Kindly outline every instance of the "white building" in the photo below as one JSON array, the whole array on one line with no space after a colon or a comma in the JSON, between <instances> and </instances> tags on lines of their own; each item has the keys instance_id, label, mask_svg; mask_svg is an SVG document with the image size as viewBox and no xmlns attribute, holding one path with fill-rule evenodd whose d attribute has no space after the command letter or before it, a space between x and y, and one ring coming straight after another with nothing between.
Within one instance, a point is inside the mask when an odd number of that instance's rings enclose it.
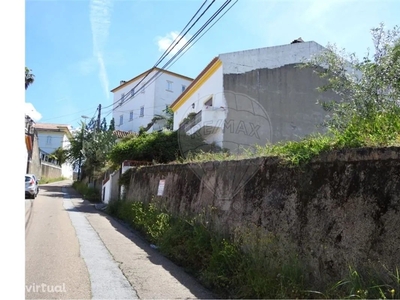
<instances>
[{"instance_id":1,"label":"white building","mask_svg":"<svg viewBox=\"0 0 400 300\"><path fill-rule=\"evenodd\" d=\"M240 147L246 147L289 140L297 140L311 133L322 130L317 128L318 123L323 121L326 114L320 105L316 104L318 99L334 100L336 96L332 94L323 94L317 91L317 87L323 86L324 81L309 68L298 68L299 64L326 49L314 41L304 42L300 39L290 44L221 54L213 59L174 102L170 107L174 112L174 130L180 129L187 134L200 134L208 142L213 142L221 147L234 151L238 151Z\"/></svg>"},{"instance_id":2,"label":"white building","mask_svg":"<svg viewBox=\"0 0 400 300\"><path fill-rule=\"evenodd\" d=\"M51 154L60 147L66 149L69 147L70 143L69 139L71 138L71 126L63 124L36 123L34 126L36 130L38 135L39 149L47 154ZM73 176L73 170L72 165L68 163L65 163L61 166L62 170L62 176L71 180Z\"/></svg>"},{"instance_id":3,"label":"white building","mask_svg":"<svg viewBox=\"0 0 400 300\"><path fill-rule=\"evenodd\" d=\"M119 86L110 91L114 94L113 117L115 121L115 130L131 132L138 132L141 126L146 127L152 120L155 115L164 115L163 110L173 102L187 87L191 83L193 79L170 71L160 69L155 67L127 81L121 81ZM161 130L163 124L156 124L147 131Z\"/></svg>"}]
</instances>

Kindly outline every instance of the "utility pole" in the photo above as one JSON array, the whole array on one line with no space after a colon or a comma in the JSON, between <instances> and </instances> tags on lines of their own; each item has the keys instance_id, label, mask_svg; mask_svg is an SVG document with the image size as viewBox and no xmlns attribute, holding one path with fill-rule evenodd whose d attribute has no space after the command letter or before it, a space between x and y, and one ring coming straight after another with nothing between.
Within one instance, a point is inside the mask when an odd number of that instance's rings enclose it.
<instances>
[{"instance_id":1,"label":"utility pole","mask_svg":"<svg viewBox=\"0 0 400 300\"><path fill-rule=\"evenodd\" d=\"M101 117L101 104L99 104L98 111L97 126L97 131L100 131Z\"/></svg>"}]
</instances>

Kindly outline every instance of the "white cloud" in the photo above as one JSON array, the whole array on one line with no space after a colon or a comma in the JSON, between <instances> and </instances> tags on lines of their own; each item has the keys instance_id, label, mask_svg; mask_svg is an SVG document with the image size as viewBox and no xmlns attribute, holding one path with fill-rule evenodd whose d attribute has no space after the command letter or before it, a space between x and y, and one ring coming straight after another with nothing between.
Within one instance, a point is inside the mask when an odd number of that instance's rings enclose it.
<instances>
[{"instance_id":1,"label":"white cloud","mask_svg":"<svg viewBox=\"0 0 400 300\"><path fill-rule=\"evenodd\" d=\"M33 120L37 122L38 121L42 118L42 116L35 108L32 103L26 102L25 103L25 114L32 118Z\"/></svg>"},{"instance_id":2,"label":"white cloud","mask_svg":"<svg viewBox=\"0 0 400 300\"><path fill-rule=\"evenodd\" d=\"M174 47L170 53L171 54L173 55L177 53L188 41L188 40L185 35L182 39L178 32L174 31L173 31L169 33L168 33L163 37L157 37L156 39L159 51L164 53L170 46L172 47L167 51L169 51L173 47ZM177 45L176 43L179 39L179 43ZM174 45L171 45L174 41Z\"/></svg>"},{"instance_id":3,"label":"white cloud","mask_svg":"<svg viewBox=\"0 0 400 300\"><path fill-rule=\"evenodd\" d=\"M93 54L96 58L99 64L99 77L107 98L109 97L109 83L106 69L102 52L107 40L111 21L110 12L112 8L112 0L91 0L90 5L90 19L92 32L93 46Z\"/></svg>"}]
</instances>

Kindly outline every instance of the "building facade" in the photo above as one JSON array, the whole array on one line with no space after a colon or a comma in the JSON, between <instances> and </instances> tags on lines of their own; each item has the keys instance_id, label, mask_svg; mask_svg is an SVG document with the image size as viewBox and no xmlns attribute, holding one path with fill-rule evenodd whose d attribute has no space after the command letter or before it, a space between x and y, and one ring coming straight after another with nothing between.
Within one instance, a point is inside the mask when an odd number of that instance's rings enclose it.
<instances>
[{"instance_id":1,"label":"building facade","mask_svg":"<svg viewBox=\"0 0 400 300\"><path fill-rule=\"evenodd\" d=\"M38 142L43 161L47 161L46 157L50 155L59 148L66 149L70 146L71 131L71 126L63 124L38 123L34 125L38 135ZM61 175L66 178L71 179L73 178L73 168L71 164L66 162L61 165Z\"/></svg>"},{"instance_id":2,"label":"building facade","mask_svg":"<svg viewBox=\"0 0 400 300\"><path fill-rule=\"evenodd\" d=\"M187 87L192 82L192 78L187 77L179 74L157 68L153 68L127 81L121 81L119 86L110 91L114 94L113 101L113 116L115 123L115 129L128 132L138 132L141 127L147 127L155 115L164 115L163 110L173 102ZM161 129L163 124L160 121L149 128L148 132L156 131Z\"/></svg>"},{"instance_id":3,"label":"building facade","mask_svg":"<svg viewBox=\"0 0 400 300\"><path fill-rule=\"evenodd\" d=\"M258 145L274 144L283 141L298 140L312 133L325 131L320 125L326 119L326 113L316 100L335 100L337 96L332 93L321 93L316 89L326 83L309 68L300 68L301 63L327 49L313 41L307 42L300 41L285 45L221 54L213 59L206 67L194 80L184 93L178 97L171 106L174 113L174 130L180 129L190 135L195 134L200 134L209 142L213 142L221 147L234 151Z\"/></svg>"}]
</instances>

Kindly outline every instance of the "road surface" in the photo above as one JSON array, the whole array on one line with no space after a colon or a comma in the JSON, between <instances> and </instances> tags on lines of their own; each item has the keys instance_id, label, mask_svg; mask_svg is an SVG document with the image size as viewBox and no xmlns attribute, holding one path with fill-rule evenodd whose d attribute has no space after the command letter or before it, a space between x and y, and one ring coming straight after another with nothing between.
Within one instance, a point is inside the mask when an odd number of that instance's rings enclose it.
<instances>
[{"instance_id":1,"label":"road surface","mask_svg":"<svg viewBox=\"0 0 400 300\"><path fill-rule=\"evenodd\" d=\"M165 258L133 232L119 222L97 209L90 203L81 199L79 195L70 187L71 180L41 186L38 197L34 200L25 199L25 244L26 262L25 289L26 299L214 299L215 297L181 269Z\"/></svg>"}]
</instances>

